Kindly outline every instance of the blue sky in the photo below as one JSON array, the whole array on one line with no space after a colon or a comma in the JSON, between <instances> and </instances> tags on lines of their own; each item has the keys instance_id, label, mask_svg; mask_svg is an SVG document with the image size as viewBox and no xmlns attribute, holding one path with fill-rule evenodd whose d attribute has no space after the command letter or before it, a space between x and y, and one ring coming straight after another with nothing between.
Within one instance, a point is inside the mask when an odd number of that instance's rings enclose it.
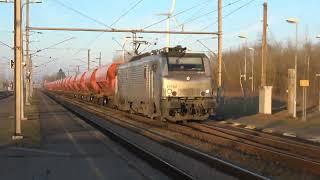
<instances>
[{"instance_id":1,"label":"blue sky","mask_svg":"<svg viewBox=\"0 0 320 180\"><path fill-rule=\"evenodd\" d=\"M72 37L73 39L52 49L44 51L34 58L34 63L39 65L49 61L49 57L58 59L36 70L39 75L56 72L60 66L64 69L74 70L75 65L81 65L81 69L85 69L85 64L77 59L85 60L87 55L86 49L90 48L92 53L91 57L96 58L101 50L104 63L111 62L114 52L121 48L115 41L124 42L123 37L131 35L127 33L105 33L98 37L99 33L85 32L51 32L47 31L42 34L33 34L31 37L31 49L35 50L43 48ZM102 24L110 25L122 14L140 0L57 0L43 0L43 4L30 4L30 10L31 26L38 26L61 27L74 27L105 28ZM286 17L294 17L300 20L299 29L299 34L300 40L303 40L307 31L312 40L318 34L320 34L320 23L319 0L269 0L269 17L270 41L285 41L294 37L294 26L285 22ZM237 36L240 34L247 34L251 43L257 41L261 32L262 6L263 0L255 0L248 5L228 16L224 18L223 23L224 41L224 49L235 48L239 47L242 42ZM164 18L156 14L167 12L170 8L171 4L171 0L144 0L112 27L117 28L127 28L140 29L145 27ZM176 17L179 23L184 23L189 19L217 9L217 0L177 0L176 13L194 6L196 7ZM13 28L13 4L0 3L0 40L12 46L13 36L11 32ZM195 51L204 51L207 50L195 41L202 38L203 43L214 50L218 47L216 40L210 39L206 36L174 35L171 40L173 45L181 44ZM217 12L215 12L185 24L185 31L199 31L206 27L205 31L217 31ZM143 35L146 40L159 44L148 49L160 48L165 45L165 35ZM0 45L0 63L7 63L6 58L12 58L13 52L8 48ZM242 0L232 5L228 6L223 9L223 14L226 15L252 0ZM59 1L81 12L102 23L98 23L82 16L69 9L62 6ZM167 23L163 22L148 29L165 30ZM173 20L171 30L181 30ZM237 0L223 0L223 4L226 5Z\"/></svg>"}]
</instances>

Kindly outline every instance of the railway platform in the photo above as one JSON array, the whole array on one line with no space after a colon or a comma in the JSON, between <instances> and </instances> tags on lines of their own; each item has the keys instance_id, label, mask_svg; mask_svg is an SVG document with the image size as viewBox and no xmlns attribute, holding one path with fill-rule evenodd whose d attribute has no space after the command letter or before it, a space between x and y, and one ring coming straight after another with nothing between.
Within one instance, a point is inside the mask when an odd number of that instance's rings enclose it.
<instances>
[{"instance_id":1,"label":"railway platform","mask_svg":"<svg viewBox=\"0 0 320 180\"><path fill-rule=\"evenodd\" d=\"M168 177L159 171L152 168L149 164L142 160L89 125L40 92L37 92L33 100L32 105L26 107L26 116L28 120L22 121L22 133L24 139L17 141L12 141L13 128L14 98L11 97L0 100L0 175L1 179L103 179L168 179Z\"/></svg>"}]
</instances>

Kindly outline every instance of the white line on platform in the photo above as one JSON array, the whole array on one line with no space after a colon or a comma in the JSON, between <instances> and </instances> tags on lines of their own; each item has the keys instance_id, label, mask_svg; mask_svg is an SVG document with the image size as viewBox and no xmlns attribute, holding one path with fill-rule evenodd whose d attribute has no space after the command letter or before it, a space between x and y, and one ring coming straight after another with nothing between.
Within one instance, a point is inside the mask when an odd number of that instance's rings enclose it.
<instances>
[{"instance_id":1,"label":"white line on platform","mask_svg":"<svg viewBox=\"0 0 320 180\"><path fill-rule=\"evenodd\" d=\"M63 156L69 156L72 154L68 153L60 152L49 151L37 149L30 148L16 147L10 147L9 149L19 150L33 152L42 153L51 154Z\"/></svg>"},{"instance_id":2,"label":"white line on platform","mask_svg":"<svg viewBox=\"0 0 320 180\"><path fill-rule=\"evenodd\" d=\"M292 137L297 137L295 133L290 132L286 132L282 134L283 136Z\"/></svg>"},{"instance_id":3,"label":"white line on platform","mask_svg":"<svg viewBox=\"0 0 320 180\"><path fill-rule=\"evenodd\" d=\"M225 121L219 121L220 124L227 124L229 122Z\"/></svg>"},{"instance_id":4,"label":"white line on platform","mask_svg":"<svg viewBox=\"0 0 320 180\"><path fill-rule=\"evenodd\" d=\"M254 125L248 125L244 127L247 129L251 129L252 130L256 129L256 126Z\"/></svg>"},{"instance_id":5,"label":"white line on platform","mask_svg":"<svg viewBox=\"0 0 320 180\"><path fill-rule=\"evenodd\" d=\"M243 124L239 123L233 123L232 126L241 126Z\"/></svg>"},{"instance_id":6,"label":"white line on platform","mask_svg":"<svg viewBox=\"0 0 320 180\"><path fill-rule=\"evenodd\" d=\"M306 139L313 142L315 142L320 143L320 137L313 137L309 139Z\"/></svg>"},{"instance_id":7,"label":"white line on platform","mask_svg":"<svg viewBox=\"0 0 320 180\"><path fill-rule=\"evenodd\" d=\"M273 133L274 131L274 130L270 128L265 128L267 129L263 129L262 132L269 133Z\"/></svg>"},{"instance_id":8,"label":"white line on platform","mask_svg":"<svg viewBox=\"0 0 320 180\"><path fill-rule=\"evenodd\" d=\"M62 122L63 121L59 118L57 116L54 112L53 115L52 113L53 117L61 126L67 136L74 146L78 151L78 152L82 154L86 154L86 152L85 151L77 141L70 131L67 129L66 128ZM85 158L87 162L88 162L90 167L93 171L95 173L96 177L95 179L105 179L105 178L100 170L97 166L93 159L88 157L89 158ZM46 107L49 109L49 105L46 98L43 101ZM49 101L50 101L54 102L53 101L51 98Z\"/></svg>"}]
</instances>

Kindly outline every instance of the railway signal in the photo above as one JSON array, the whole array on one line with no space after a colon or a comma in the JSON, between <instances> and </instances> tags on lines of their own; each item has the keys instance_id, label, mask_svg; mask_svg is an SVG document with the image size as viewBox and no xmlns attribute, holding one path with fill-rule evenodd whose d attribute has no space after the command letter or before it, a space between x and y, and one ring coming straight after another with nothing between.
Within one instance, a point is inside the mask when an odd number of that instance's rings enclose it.
<instances>
[{"instance_id":1,"label":"railway signal","mask_svg":"<svg viewBox=\"0 0 320 180\"><path fill-rule=\"evenodd\" d=\"M15 68L15 64L14 60L10 60L10 68L13 69Z\"/></svg>"}]
</instances>

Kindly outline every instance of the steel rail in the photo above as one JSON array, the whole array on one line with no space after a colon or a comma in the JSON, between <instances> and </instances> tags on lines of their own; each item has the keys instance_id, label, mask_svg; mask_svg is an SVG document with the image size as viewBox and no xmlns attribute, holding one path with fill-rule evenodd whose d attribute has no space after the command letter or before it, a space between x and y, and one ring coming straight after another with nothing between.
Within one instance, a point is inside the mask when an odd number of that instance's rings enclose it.
<instances>
[{"instance_id":1,"label":"steel rail","mask_svg":"<svg viewBox=\"0 0 320 180\"><path fill-rule=\"evenodd\" d=\"M111 128L104 126L102 122L92 117L95 115L85 111L79 107L75 105L57 98L53 94L44 93L49 97L62 106L78 116L86 122L94 127L106 135L115 142L116 142L123 146L128 150L132 152L136 155L147 161L152 166L159 169L163 172L170 177L174 179L195 179L195 178L183 171L149 151L132 142L127 138L112 130Z\"/></svg>"},{"instance_id":2,"label":"steel rail","mask_svg":"<svg viewBox=\"0 0 320 180\"><path fill-rule=\"evenodd\" d=\"M233 141L231 142L237 143L242 151L251 152L249 151L255 152L261 154L262 152L267 153L263 155L272 159L276 159L280 162L292 162L288 164L294 167L292 168L303 167L300 165L304 164L303 169L304 169L315 174L319 174L320 170L319 162L315 161L312 159L305 158L305 157L295 153L291 153L286 151L262 144L249 140L243 140L241 141L237 139L238 138L231 135L228 135L223 132L226 135L220 135L214 137L219 139L220 143L224 141L224 140L229 141ZM198 132L205 133L210 135L209 133L205 132L198 131ZM177 131L174 128L173 131ZM184 132L179 132L183 134L184 134ZM188 133L185 133L185 135L188 135Z\"/></svg>"},{"instance_id":3,"label":"steel rail","mask_svg":"<svg viewBox=\"0 0 320 180\"><path fill-rule=\"evenodd\" d=\"M13 92L5 91L0 91L0 100L3 99L4 99L13 95Z\"/></svg>"},{"instance_id":4,"label":"steel rail","mask_svg":"<svg viewBox=\"0 0 320 180\"><path fill-rule=\"evenodd\" d=\"M313 145L294 141L290 139L286 138L282 138L277 136L267 135L260 132L256 132L245 131L247 130L242 131L242 129L230 128L230 126L222 126L215 124L207 124L203 123L201 125L207 128L211 129L231 135L236 136L242 139L248 140L262 144L281 149L294 152L294 153L309 157L311 159L316 158L320 161L320 147L318 146Z\"/></svg>"},{"instance_id":5,"label":"steel rail","mask_svg":"<svg viewBox=\"0 0 320 180\"><path fill-rule=\"evenodd\" d=\"M129 122L124 123L128 124L138 130L135 132L147 131L161 138L163 140L160 143L178 151L191 157L207 164L216 169L234 177L242 179L269 179L265 177L245 169L238 166L217 158L210 155L189 147L177 142L170 139L160 134L150 130L141 128ZM85 107L80 105L84 103L82 103L71 101L73 102L68 102L58 97L58 98L51 94L47 95L57 102L62 105L69 110L77 114L89 110L94 111L99 114L102 113L94 109L87 106ZM81 108L77 111L71 110L75 107ZM115 117L109 116L110 118L119 119ZM122 122L124 121L118 119ZM92 115L88 117L92 117Z\"/></svg>"},{"instance_id":6,"label":"steel rail","mask_svg":"<svg viewBox=\"0 0 320 180\"><path fill-rule=\"evenodd\" d=\"M320 169L320 162L313 159L307 158L299 154L296 154L272 147L262 144L260 144L251 140L245 139L243 139L231 134L228 134L222 131L217 132L213 132L214 130L211 132L206 131L198 128L195 128L191 125L183 125L190 128L194 128L193 130L208 134L208 135L212 135L219 139L221 141L225 140L227 142L231 142L236 143L238 148L239 148L243 151L250 151L262 154L266 157L268 157L272 159L276 159L276 162L286 162L286 163L291 165L292 167L293 168L298 169L303 169L313 173L314 174L319 175Z\"/></svg>"}]
</instances>

